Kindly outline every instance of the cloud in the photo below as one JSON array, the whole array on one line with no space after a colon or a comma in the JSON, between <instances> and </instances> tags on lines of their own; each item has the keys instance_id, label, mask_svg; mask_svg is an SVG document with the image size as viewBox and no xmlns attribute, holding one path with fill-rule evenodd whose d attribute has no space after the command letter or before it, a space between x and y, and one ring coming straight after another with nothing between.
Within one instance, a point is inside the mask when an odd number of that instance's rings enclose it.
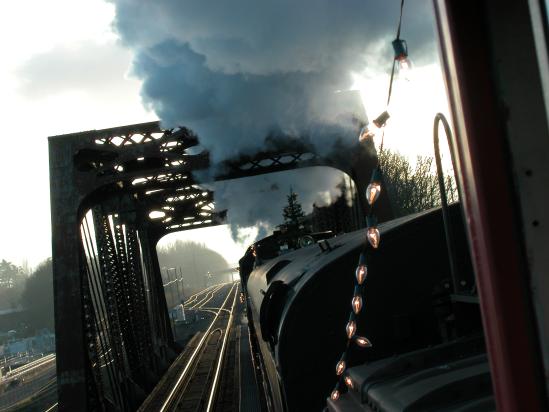
<instances>
[{"instance_id":1,"label":"cloud","mask_svg":"<svg viewBox=\"0 0 549 412\"><path fill-rule=\"evenodd\" d=\"M210 150L215 160L231 157L240 152L257 150L262 146L264 138L273 132L304 137L324 148L337 138L350 141L356 138L356 127L337 115L346 108L339 103L335 91L348 89L353 84L352 73L363 70L370 60L377 62L380 52L387 63L391 61L390 39L395 33L400 2L370 2L362 0L316 0L260 2L249 0L206 2L196 0L181 2L166 0L155 1L115 0L115 26L124 44L134 52L133 73L143 81L142 96L144 103L156 112L166 126L186 125L196 131L204 146ZM402 30L411 48L422 49L432 41L432 28L419 18L406 19ZM429 2L415 2L409 15L429 15ZM421 51L416 57L430 53Z\"/></svg>"},{"instance_id":2,"label":"cloud","mask_svg":"<svg viewBox=\"0 0 549 412\"><path fill-rule=\"evenodd\" d=\"M347 70L364 63L365 54L372 43L381 38L394 37L399 11L400 1L334 0L283 0L264 2L245 0L206 2L195 0L180 2L169 0L148 1L124 0L115 0L116 12L115 25L126 44L133 48L146 49L169 39L188 44L192 50L205 56L209 68L230 73L238 72L256 74L297 71L321 71L329 67L344 66ZM407 2L402 32L413 50L417 50L432 39L432 29L424 23L430 12L430 3L426 1Z\"/></svg>"},{"instance_id":3,"label":"cloud","mask_svg":"<svg viewBox=\"0 0 549 412\"><path fill-rule=\"evenodd\" d=\"M303 139L325 155L335 147L344 148L357 142L358 125L353 116L367 121L359 94L339 92L352 88L355 73L385 74L390 69L393 58L391 46L398 20L400 1L334 0L280 0L267 2L254 0L213 1L191 0L182 1L166 0L111 0L115 7L115 27L124 45L133 51L132 73L142 81L141 93L144 104L156 112L166 127L184 125L197 133L203 146L209 150L214 162L263 149L269 138L287 136ZM217 208L227 208L235 239L243 227L256 226L262 235L278 223L290 184L298 192L305 207L310 209L315 201L328 202L338 191L341 173L312 170L279 177L267 176L215 185ZM417 65L435 59L431 4L425 0L407 3L402 31ZM274 183L280 190L271 190Z\"/></svg>"},{"instance_id":4,"label":"cloud","mask_svg":"<svg viewBox=\"0 0 549 412\"><path fill-rule=\"evenodd\" d=\"M282 211L287 202L287 196L291 190L298 194L298 199L306 215L313 211L313 205L322 206L329 204L336 200L341 194L340 185L345 176L342 172L328 167L314 167L302 169L215 183L214 187L217 210L228 210L228 220L233 238L239 242L243 234L242 227L257 227L259 231L256 238L262 238L278 225L283 223Z\"/></svg>"},{"instance_id":5,"label":"cloud","mask_svg":"<svg viewBox=\"0 0 549 412\"><path fill-rule=\"evenodd\" d=\"M47 52L34 55L16 69L16 74L20 81L19 92L23 95L30 98L42 98L63 93L76 91L91 94L110 95L114 100L119 96L126 95L135 88L124 77L128 69L131 59L131 52L117 44L111 43L98 44L90 42L83 42L77 46L71 47L57 47Z\"/></svg>"},{"instance_id":6,"label":"cloud","mask_svg":"<svg viewBox=\"0 0 549 412\"><path fill-rule=\"evenodd\" d=\"M321 148L331 147L338 137L354 142L356 138L356 126L351 121L352 113L360 116L364 109L357 93L354 100L343 93L335 93L342 85L340 78L332 77L327 72L319 73L292 72L267 75L245 74L240 73L228 74L208 69L204 57L191 50L188 44L167 41L138 54L134 63L134 73L143 80L142 95L149 108L156 111L166 126L171 127L183 124L197 132L203 145L211 151L215 161L259 150L264 146L264 139L271 134L298 136L307 139ZM339 114L345 117L345 122L340 122Z\"/></svg>"}]
</instances>

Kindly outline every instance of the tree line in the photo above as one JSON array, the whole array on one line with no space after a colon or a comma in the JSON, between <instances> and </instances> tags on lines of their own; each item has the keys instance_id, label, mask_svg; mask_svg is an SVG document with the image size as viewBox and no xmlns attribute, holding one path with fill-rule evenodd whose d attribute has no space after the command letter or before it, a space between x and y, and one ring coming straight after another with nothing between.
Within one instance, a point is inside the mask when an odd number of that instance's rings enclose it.
<instances>
[{"instance_id":1,"label":"tree line","mask_svg":"<svg viewBox=\"0 0 549 412\"><path fill-rule=\"evenodd\" d=\"M21 310L9 315L9 319L0 324L1 329L15 329L20 337L34 335L38 330L46 328L53 331L54 327L53 298L53 274L51 257L41 262L32 272L5 260L0 261L0 310L12 309Z\"/></svg>"},{"instance_id":2,"label":"tree line","mask_svg":"<svg viewBox=\"0 0 549 412\"><path fill-rule=\"evenodd\" d=\"M404 156L396 152L385 150L378 155L383 174L383 187L387 192L395 218L423 211L440 206L441 202L440 190L433 156L418 156L414 165ZM445 174L445 188L449 204L458 200L457 186L453 175Z\"/></svg>"}]
</instances>

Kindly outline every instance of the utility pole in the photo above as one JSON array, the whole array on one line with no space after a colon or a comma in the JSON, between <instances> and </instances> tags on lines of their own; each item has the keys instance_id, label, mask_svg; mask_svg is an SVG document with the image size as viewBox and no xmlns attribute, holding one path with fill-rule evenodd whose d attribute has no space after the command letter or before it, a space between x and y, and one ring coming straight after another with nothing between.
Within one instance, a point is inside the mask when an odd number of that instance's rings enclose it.
<instances>
[{"instance_id":1,"label":"utility pole","mask_svg":"<svg viewBox=\"0 0 549 412\"><path fill-rule=\"evenodd\" d=\"M194 282L199 279L198 272L197 274L196 258L194 249L192 249L193 267L193 277L195 280Z\"/></svg>"},{"instance_id":2,"label":"utility pole","mask_svg":"<svg viewBox=\"0 0 549 412\"><path fill-rule=\"evenodd\" d=\"M170 274L169 268L166 268L166 273L168 281L168 285L170 292L171 296L171 300L169 305L170 307L170 311L173 306L173 304L176 300L174 293L173 286L171 283L172 281Z\"/></svg>"},{"instance_id":3,"label":"utility pole","mask_svg":"<svg viewBox=\"0 0 549 412\"><path fill-rule=\"evenodd\" d=\"M184 302L185 297L184 290L184 280L181 265L179 268L181 281L181 285L183 300L181 300L182 305Z\"/></svg>"},{"instance_id":4,"label":"utility pole","mask_svg":"<svg viewBox=\"0 0 549 412\"><path fill-rule=\"evenodd\" d=\"M175 297L174 296L174 300L178 305L181 301L181 296L179 286L179 281L177 277L177 272L176 268L169 268L169 269L174 271L173 277L174 275L174 281L175 291L177 294L177 301Z\"/></svg>"}]
</instances>

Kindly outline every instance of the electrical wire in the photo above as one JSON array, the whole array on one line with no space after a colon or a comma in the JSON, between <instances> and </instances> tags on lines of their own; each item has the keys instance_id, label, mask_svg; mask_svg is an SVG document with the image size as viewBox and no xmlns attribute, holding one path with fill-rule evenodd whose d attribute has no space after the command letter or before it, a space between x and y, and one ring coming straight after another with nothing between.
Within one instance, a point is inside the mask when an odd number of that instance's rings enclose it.
<instances>
[{"instance_id":1,"label":"electrical wire","mask_svg":"<svg viewBox=\"0 0 549 412\"><path fill-rule=\"evenodd\" d=\"M347 355L352 341L356 342L357 337L365 340L371 346L369 339L356 335L358 325L357 320L360 314L362 307L357 312L351 311L346 329L348 338L345 349L341 357L336 366L336 374L338 378L336 385L330 396L333 401L337 401L340 396L342 387L346 384L351 387L354 385L351 378L347 375L346 371L348 367ZM378 194L372 197L368 196L368 200L369 208L367 216L367 229L366 240L361 251L357 271L363 266L367 269L366 264L367 260L366 258L372 249L377 249L380 239L379 232L377 228L377 220L374 214L375 204ZM383 127L380 148L378 156L377 163L372 176L372 184L377 177L375 176L381 176L381 167L379 159L383 153L385 129ZM389 84L386 107L390 104L392 94L396 64L396 57L392 62L391 74ZM396 41L400 40L404 2L406 0L401 0L399 20L396 35ZM359 281L357 276L357 283L352 297L359 296L362 298L365 280ZM367 191L372 190L369 185Z\"/></svg>"}]
</instances>

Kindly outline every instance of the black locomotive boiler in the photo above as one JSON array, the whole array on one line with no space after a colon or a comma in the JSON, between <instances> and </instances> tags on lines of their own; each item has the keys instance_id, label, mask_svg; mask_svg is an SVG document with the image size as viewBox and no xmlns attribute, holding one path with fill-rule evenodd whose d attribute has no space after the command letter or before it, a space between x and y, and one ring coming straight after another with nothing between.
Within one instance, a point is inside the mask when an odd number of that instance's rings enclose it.
<instances>
[{"instance_id":1,"label":"black locomotive boiler","mask_svg":"<svg viewBox=\"0 0 549 412\"><path fill-rule=\"evenodd\" d=\"M363 297L364 309L357 325L357 333L371 340L372 348L351 347L348 353L349 374L355 375L356 387L336 403L328 398L336 381L335 366L347 344L345 326L349 315L356 266L365 240L361 230L313 242L308 246L291 251L277 251L273 239L258 242L250 247L240 262L241 279L246 296L252 346L259 364L265 405L273 411L319 411L327 405L332 410L450 410L452 405L473 405L481 399L484 410L490 410L493 402L483 340L479 306L459 205L454 203L449 209L453 234L452 255L457 273L451 272L442 213L437 209L390 221L380 225L382 244L369 258L367 278ZM396 383L407 390L390 389ZM437 377L432 383L427 379L433 376ZM367 385L373 379L377 385ZM381 393L374 388L386 388Z\"/></svg>"}]
</instances>

